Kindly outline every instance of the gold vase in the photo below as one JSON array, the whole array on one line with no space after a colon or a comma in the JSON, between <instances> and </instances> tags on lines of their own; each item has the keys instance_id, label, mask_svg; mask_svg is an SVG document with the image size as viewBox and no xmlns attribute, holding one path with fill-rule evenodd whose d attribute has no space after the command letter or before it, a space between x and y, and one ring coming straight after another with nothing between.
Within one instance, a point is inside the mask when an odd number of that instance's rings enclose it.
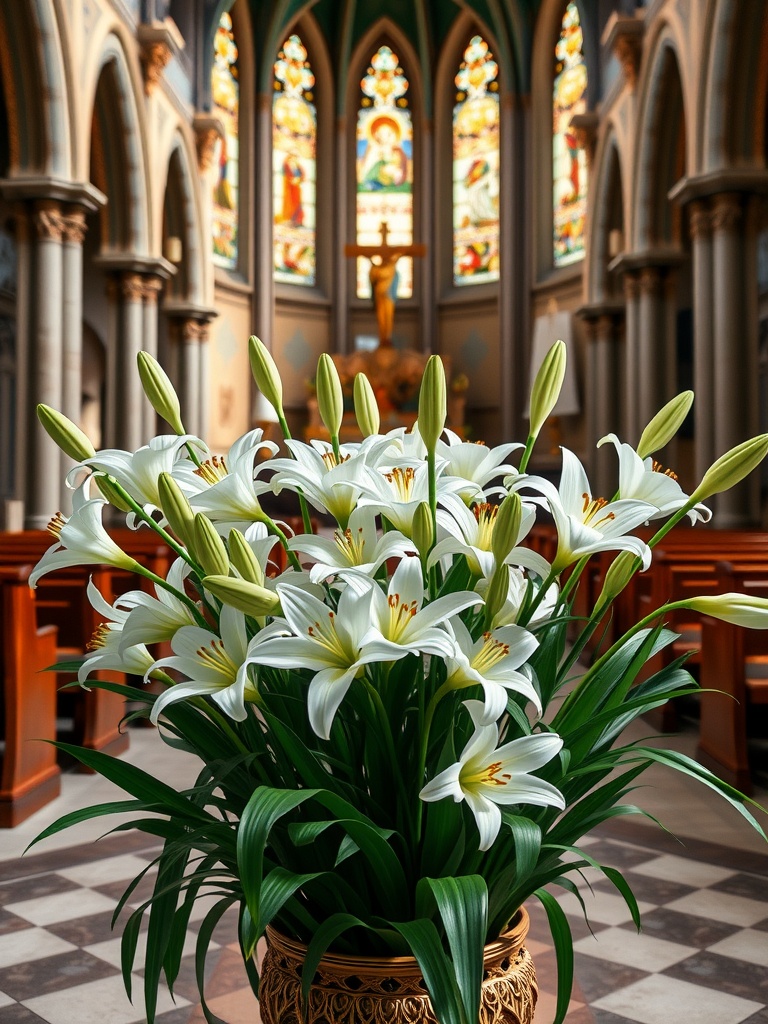
<instances>
[{"instance_id":1,"label":"gold vase","mask_svg":"<svg viewBox=\"0 0 768 1024\"><path fill-rule=\"evenodd\" d=\"M376 958L328 954L321 960L309 997L307 1024L437 1024L416 959L411 957ZM538 995L538 988L532 958L523 945L529 926L529 917L522 907L509 931L485 948L479 1024L531 1024ZM267 947L262 966L259 1000L262 1024L302 1024L301 1003L301 974L306 947L267 927Z\"/></svg>"}]
</instances>

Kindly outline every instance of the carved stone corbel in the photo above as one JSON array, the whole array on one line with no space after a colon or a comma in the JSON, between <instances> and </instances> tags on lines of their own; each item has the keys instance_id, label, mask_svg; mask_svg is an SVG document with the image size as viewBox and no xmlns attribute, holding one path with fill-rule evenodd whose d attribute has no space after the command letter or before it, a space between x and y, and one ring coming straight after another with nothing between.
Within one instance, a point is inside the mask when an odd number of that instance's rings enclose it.
<instances>
[{"instance_id":1,"label":"carved stone corbel","mask_svg":"<svg viewBox=\"0 0 768 1024\"><path fill-rule=\"evenodd\" d=\"M220 119L209 114L197 113L193 120L193 128L195 132L199 172L204 173L212 168L215 146L217 141L224 138L225 127Z\"/></svg>"},{"instance_id":2,"label":"carved stone corbel","mask_svg":"<svg viewBox=\"0 0 768 1024\"><path fill-rule=\"evenodd\" d=\"M144 78L145 94L150 97L162 79L163 71L173 56L184 48L185 42L172 18L166 18L161 22L139 25L137 33L141 49L141 60Z\"/></svg>"},{"instance_id":3,"label":"carved stone corbel","mask_svg":"<svg viewBox=\"0 0 768 1024\"><path fill-rule=\"evenodd\" d=\"M642 20L632 16L621 15L615 11L607 20L601 41L604 46L612 51L620 62L626 83L630 91L634 91L637 81L641 58L644 24Z\"/></svg>"}]
</instances>

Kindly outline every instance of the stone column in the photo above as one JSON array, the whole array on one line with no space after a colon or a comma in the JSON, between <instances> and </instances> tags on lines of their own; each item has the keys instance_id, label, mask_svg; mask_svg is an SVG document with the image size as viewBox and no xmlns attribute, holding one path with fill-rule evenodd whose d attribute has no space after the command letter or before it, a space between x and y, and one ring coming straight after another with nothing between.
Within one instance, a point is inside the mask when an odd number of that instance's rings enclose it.
<instances>
[{"instance_id":1,"label":"stone column","mask_svg":"<svg viewBox=\"0 0 768 1024\"><path fill-rule=\"evenodd\" d=\"M631 444L636 444L639 439L642 428L640 421L638 382L639 311L639 301L640 291L638 274L632 271L626 271L623 278L626 304L625 359L624 374L624 408L623 437Z\"/></svg>"},{"instance_id":2,"label":"stone column","mask_svg":"<svg viewBox=\"0 0 768 1024\"><path fill-rule=\"evenodd\" d=\"M142 349L156 359L158 355L158 296L163 286L163 280L157 275L148 275L143 278L143 340ZM157 434L157 416L151 404L144 397L143 404L143 434L145 443L152 437ZM167 424L162 429L167 430Z\"/></svg>"},{"instance_id":3,"label":"stone column","mask_svg":"<svg viewBox=\"0 0 768 1024\"><path fill-rule=\"evenodd\" d=\"M713 326L715 340L713 366L714 385L713 390L714 445L718 455L742 442L755 433L756 421L758 367L755 324L749 324L747 293L749 285L744 279L745 263L744 219L741 195L737 193L721 193L712 199L712 220L713 232L712 259L714 298ZM717 525L722 528L736 528L751 524L757 515L755 482L749 479L716 497Z\"/></svg>"},{"instance_id":4,"label":"stone column","mask_svg":"<svg viewBox=\"0 0 768 1024\"><path fill-rule=\"evenodd\" d=\"M639 301L637 358L636 370L637 412L639 418L636 429L638 435L666 400L667 375L668 371L666 346L667 336L665 288L661 269L657 266L646 266L641 269L639 275L640 296Z\"/></svg>"},{"instance_id":5,"label":"stone column","mask_svg":"<svg viewBox=\"0 0 768 1024\"><path fill-rule=\"evenodd\" d=\"M256 153L257 165L262 171L257 177L254 225L255 241L254 291L255 302L254 331L270 350L273 346L274 324L274 266L272 188L272 96L260 94L257 98L256 125ZM241 251L239 255L240 264L244 267L248 265L248 254Z\"/></svg>"},{"instance_id":6,"label":"stone column","mask_svg":"<svg viewBox=\"0 0 768 1024\"><path fill-rule=\"evenodd\" d=\"M29 357L27 430L28 434L26 484L26 527L33 529L44 528L59 507L61 464L60 452L37 421L36 406L39 401L60 410L62 405L62 307L63 291L62 282L64 221L60 204L52 200L40 200L33 204L32 220L34 232L31 347Z\"/></svg>"},{"instance_id":7,"label":"stone column","mask_svg":"<svg viewBox=\"0 0 768 1024\"><path fill-rule=\"evenodd\" d=\"M201 353L208 336L208 324L198 319L188 317L178 320L177 327L179 353L178 366L178 391L184 425L189 433L198 434L201 426L202 387L201 366Z\"/></svg>"},{"instance_id":8,"label":"stone column","mask_svg":"<svg viewBox=\"0 0 768 1024\"><path fill-rule=\"evenodd\" d=\"M144 407L146 401L137 370L137 354L142 348L142 336L144 324L144 281L141 275L133 271L125 271L118 274L118 343L115 364L117 388L116 401L117 414L116 429L117 447L133 452L146 442L143 435L145 414Z\"/></svg>"},{"instance_id":9,"label":"stone column","mask_svg":"<svg viewBox=\"0 0 768 1024\"><path fill-rule=\"evenodd\" d=\"M619 377L618 348L623 310L613 305L585 307L578 312L586 324L588 341L587 354L587 388L585 397L588 444L592 445L609 433L616 433L623 439L622 428L619 422L619 394L621 383ZM615 492L617 479L616 459L613 447L609 445L601 448L590 449L589 476L595 494L608 497Z\"/></svg>"},{"instance_id":10,"label":"stone column","mask_svg":"<svg viewBox=\"0 0 768 1024\"><path fill-rule=\"evenodd\" d=\"M690 233L692 242L694 361L694 382L695 478L698 482L717 456L714 433L714 384L713 369L714 359L712 214L707 200L695 200L690 207Z\"/></svg>"},{"instance_id":11,"label":"stone column","mask_svg":"<svg viewBox=\"0 0 768 1024\"><path fill-rule=\"evenodd\" d=\"M80 423L82 407L82 312L83 290L83 243L86 233L85 210L71 205L66 211L63 221L63 303L62 314L63 336L62 410L76 425ZM67 515L71 507L71 491L66 485L65 477L74 462L61 452L61 508Z\"/></svg>"}]
</instances>

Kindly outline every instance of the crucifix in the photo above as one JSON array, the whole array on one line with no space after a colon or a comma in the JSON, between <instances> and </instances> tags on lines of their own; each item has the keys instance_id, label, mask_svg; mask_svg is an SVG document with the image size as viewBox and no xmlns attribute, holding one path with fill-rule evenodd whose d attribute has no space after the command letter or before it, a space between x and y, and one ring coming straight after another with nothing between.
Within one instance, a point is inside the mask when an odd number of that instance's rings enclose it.
<instances>
[{"instance_id":1,"label":"crucifix","mask_svg":"<svg viewBox=\"0 0 768 1024\"><path fill-rule=\"evenodd\" d=\"M396 276L396 264L402 256L422 257L427 253L425 244L391 245L388 241L388 230L386 221L381 223L381 242L377 245L360 245L346 244L345 255L349 257L365 257L371 259L370 279L381 347L391 346L397 285Z\"/></svg>"}]
</instances>

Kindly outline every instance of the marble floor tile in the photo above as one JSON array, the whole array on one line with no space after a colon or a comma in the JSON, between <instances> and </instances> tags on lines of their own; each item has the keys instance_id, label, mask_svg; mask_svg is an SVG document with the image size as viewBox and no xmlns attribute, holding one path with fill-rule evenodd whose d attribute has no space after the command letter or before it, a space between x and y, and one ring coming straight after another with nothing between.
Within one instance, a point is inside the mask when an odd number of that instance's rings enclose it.
<instances>
[{"instance_id":1,"label":"marble floor tile","mask_svg":"<svg viewBox=\"0 0 768 1024\"><path fill-rule=\"evenodd\" d=\"M680 912L664 906L643 915L641 921L643 933L651 935L674 942L678 942L698 949L705 948L725 938L739 930L738 926L724 922ZM633 923L628 923L621 926L634 934L636 931Z\"/></svg>"},{"instance_id":2,"label":"marble floor tile","mask_svg":"<svg viewBox=\"0 0 768 1024\"><path fill-rule=\"evenodd\" d=\"M573 947L576 951L598 959L633 967L649 972L660 972L691 955L691 947L656 937L620 928L609 928L598 934L595 939L587 938L579 940Z\"/></svg>"},{"instance_id":3,"label":"marble floor tile","mask_svg":"<svg viewBox=\"0 0 768 1024\"><path fill-rule=\"evenodd\" d=\"M763 902L768 914L768 884L766 877L747 873L737 873L712 886L713 890L727 893Z\"/></svg>"},{"instance_id":4,"label":"marble floor tile","mask_svg":"<svg viewBox=\"0 0 768 1024\"><path fill-rule=\"evenodd\" d=\"M118 902L96 892L79 888L52 897L41 897L6 905L6 910L34 924L43 926L109 910L113 911Z\"/></svg>"},{"instance_id":5,"label":"marble floor tile","mask_svg":"<svg viewBox=\"0 0 768 1024\"><path fill-rule=\"evenodd\" d=\"M90 954L99 958L119 969L121 968L121 937L118 933L118 936L106 941L85 945L84 949ZM138 939L134 964L137 970L143 968L146 949L147 931L140 932ZM195 932L187 930L183 952L183 957L194 956L197 936ZM218 943L212 942L209 949L218 949Z\"/></svg>"},{"instance_id":6,"label":"marble floor tile","mask_svg":"<svg viewBox=\"0 0 768 1024\"><path fill-rule=\"evenodd\" d=\"M48 1024L122 1024L138 1024L146 1019L141 982L138 977L133 977L134 993L133 1004L127 999L121 976L112 977L24 1000L24 1006L36 1013ZM158 1003L158 1012L184 1007L185 1001L177 996L175 1006L167 991L161 991Z\"/></svg>"},{"instance_id":7,"label":"marble floor tile","mask_svg":"<svg viewBox=\"0 0 768 1024\"><path fill-rule=\"evenodd\" d=\"M148 866L150 858L145 859L131 854L121 856L112 857L92 863L79 865L63 869L56 872L61 876L79 885L95 888L115 881L122 881L129 882ZM152 869L154 874L157 869Z\"/></svg>"},{"instance_id":8,"label":"marble floor tile","mask_svg":"<svg viewBox=\"0 0 768 1024\"><path fill-rule=\"evenodd\" d=\"M722 940L708 947L707 952L730 957L765 967L768 963L768 932L751 929L743 929Z\"/></svg>"},{"instance_id":9,"label":"marble floor tile","mask_svg":"<svg viewBox=\"0 0 768 1024\"><path fill-rule=\"evenodd\" d=\"M639 1024L668 1024L672 1021L679 1021L688 1024L739 1024L752 1014L763 1008L762 1004L662 975L651 975L596 1001L595 1006L617 1014Z\"/></svg>"},{"instance_id":10,"label":"marble floor tile","mask_svg":"<svg viewBox=\"0 0 768 1024\"><path fill-rule=\"evenodd\" d=\"M618 925L632 920L632 916L622 896L597 890L584 890L579 887L586 909L587 918L600 924L611 925ZM566 913L576 918L583 917L583 911L576 897L570 893L565 893L557 896L558 901ZM637 901L641 914L653 909L655 905L642 901Z\"/></svg>"},{"instance_id":11,"label":"marble floor tile","mask_svg":"<svg viewBox=\"0 0 768 1024\"><path fill-rule=\"evenodd\" d=\"M71 987L79 987L85 983L112 976L119 977L119 973L110 965L90 955L82 950L77 949L64 953L10 966L0 970L0 988L21 1003L34 996L50 993L58 994Z\"/></svg>"},{"instance_id":12,"label":"marble floor tile","mask_svg":"<svg viewBox=\"0 0 768 1024\"><path fill-rule=\"evenodd\" d=\"M747 999L754 999L763 1005L768 1004L768 964L735 963L733 959L706 950L697 953L686 960L670 967L665 973L670 976L704 986Z\"/></svg>"},{"instance_id":13,"label":"marble floor tile","mask_svg":"<svg viewBox=\"0 0 768 1024\"><path fill-rule=\"evenodd\" d=\"M766 910L766 903L706 888L696 891L666 905L669 909L677 910L697 916L705 917L744 927L748 927L764 918Z\"/></svg>"},{"instance_id":14,"label":"marble floor tile","mask_svg":"<svg viewBox=\"0 0 768 1024\"><path fill-rule=\"evenodd\" d=\"M660 857L656 857L634 866L632 869L634 873L679 883L698 888L712 885L734 874L733 870L706 863L702 863L690 860L682 856L666 855Z\"/></svg>"},{"instance_id":15,"label":"marble floor tile","mask_svg":"<svg viewBox=\"0 0 768 1024\"><path fill-rule=\"evenodd\" d=\"M41 928L28 928L0 937L0 969L23 963L41 959L74 950L76 946L52 934Z\"/></svg>"},{"instance_id":16,"label":"marble floor tile","mask_svg":"<svg viewBox=\"0 0 768 1024\"><path fill-rule=\"evenodd\" d=\"M646 972L630 966L599 959L577 952L575 958L575 976L585 999L591 1006L598 999L608 993L627 986L645 976Z\"/></svg>"}]
</instances>

